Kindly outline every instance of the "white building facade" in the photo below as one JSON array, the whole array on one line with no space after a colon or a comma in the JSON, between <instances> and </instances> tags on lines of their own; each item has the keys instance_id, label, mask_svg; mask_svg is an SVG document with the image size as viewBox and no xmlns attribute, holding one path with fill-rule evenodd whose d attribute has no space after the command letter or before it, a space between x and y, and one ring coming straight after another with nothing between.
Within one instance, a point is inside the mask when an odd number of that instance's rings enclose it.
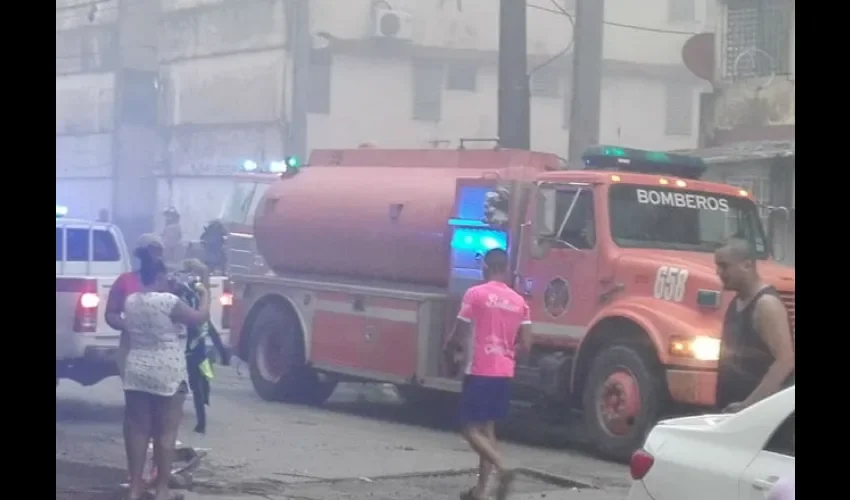
<instances>
[{"instance_id":1,"label":"white building facade","mask_svg":"<svg viewBox=\"0 0 850 500\"><path fill-rule=\"evenodd\" d=\"M498 2L491 0L399 0L388 2L351 1L317 0L314 4L312 31L332 36L331 54L325 61L331 71L319 67L313 85L324 108L310 117L310 147L337 147L371 140L387 147L426 146L434 141L455 140L459 137L495 137L497 130L497 92ZM704 30L709 13L703 0L654 0L637 4L624 0L606 1L605 56L600 135L603 142L658 149L676 149L696 146L698 94L704 87L681 65L681 47L690 34ZM528 2L528 43L532 96L532 148L567 155L571 71L572 19L562 13L575 14L575 1L535 0ZM390 7L403 27L395 37L409 41L400 50L386 50L380 24Z\"/></svg>"},{"instance_id":2,"label":"white building facade","mask_svg":"<svg viewBox=\"0 0 850 500\"><path fill-rule=\"evenodd\" d=\"M492 0L310 0L310 31L315 41L311 59L307 148L354 147L363 142L374 142L383 147L426 147L465 137L494 137L497 132L497 93L498 1ZM290 31L287 0L160 0L158 110L161 141L156 170L160 185L158 205L178 207L191 234L215 214L227 189L227 175L246 158L272 160L285 155L291 101L292 59L288 44ZM600 141L650 149L682 149L696 146L698 130L698 94L706 89L681 63L681 47L691 34L705 31L714 3L707 0L607 0ZM118 39L112 27L119 0L112 0L91 20L85 11L57 11L57 40L61 31L65 41L61 58L57 41L57 189L69 204L80 203L80 216L94 216L98 208L109 206L110 143L107 139L112 132L114 77L108 64L109 44ZM576 2L569 0L528 0L528 44L532 94L532 148L567 156L571 80L572 16ZM96 184L97 196L81 196Z\"/></svg>"}]
</instances>

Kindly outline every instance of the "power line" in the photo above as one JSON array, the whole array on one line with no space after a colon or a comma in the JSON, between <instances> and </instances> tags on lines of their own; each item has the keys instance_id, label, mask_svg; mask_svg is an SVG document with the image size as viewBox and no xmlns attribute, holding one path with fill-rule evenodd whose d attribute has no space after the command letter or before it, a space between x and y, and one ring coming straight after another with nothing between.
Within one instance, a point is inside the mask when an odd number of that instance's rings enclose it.
<instances>
[{"instance_id":1,"label":"power line","mask_svg":"<svg viewBox=\"0 0 850 500\"><path fill-rule=\"evenodd\" d=\"M634 25L608 21L604 21L605 26L606 25L639 31L663 34L685 35L689 36L698 34L698 32L665 29ZM566 11L560 8L556 9L536 5L528 4L528 8L529 8L559 15L567 15L570 17Z\"/></svg>"},{"instance_id":2,"label":"power line","mask_svg":"<svg viewBox=\"0 0 850 500\"><path fill-rule=\"evenodd\" d=\"M62 6L56 8L56 12L73 10L80 9L88 7L89 8L95 7L95 8L99 5L104 3L115 2L115 0L90 0L92 1Z\"/></svg>"},{"instance_id":3,"label":"power line","mask_svg":"<svg viewBox=\"0 0 850 500\"><path fill-rule=\"evenodd\" d=\"M554 0L550 0L551 4L568 20L571 26L572 35L568 44L566 47L540 64L533 68L528 73L529 77L537 71L547 66L558 59L569 53L573 48L575 40L575 28L576 28L574 16L567 11Z\"/></svg>"}]
</instances>

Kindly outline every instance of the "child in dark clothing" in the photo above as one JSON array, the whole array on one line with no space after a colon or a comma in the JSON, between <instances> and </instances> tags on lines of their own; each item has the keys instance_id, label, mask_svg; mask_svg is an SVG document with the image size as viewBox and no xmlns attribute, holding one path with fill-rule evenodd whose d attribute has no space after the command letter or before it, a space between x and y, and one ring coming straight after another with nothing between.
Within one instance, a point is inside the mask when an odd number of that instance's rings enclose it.
<instances>
[{"instance_id":1,"label":"child in dark clothing","mask_svg":"<svg viewBox=\"0 0 850 500\"><path fill-rule=\"evenodd\" d=\"M206 338L210 338L219 354L223 365L229 365L229 354L222 342L220 336L210 321L202 325L193 327L187 327L187 344L186 351L189 386L192 392L197 422L194 432L205 433L206 429L206 408L210 403L210 382L213 377L212 368L207 355L207 349ZM194 308L199 306L199 298L193 286L197 283L201 283L209 289L207 268L197 259L190 259L183 262L183 271L190 276L188 282L181 283L178 287L178 295Z\"/></svg>"}]
</instances>

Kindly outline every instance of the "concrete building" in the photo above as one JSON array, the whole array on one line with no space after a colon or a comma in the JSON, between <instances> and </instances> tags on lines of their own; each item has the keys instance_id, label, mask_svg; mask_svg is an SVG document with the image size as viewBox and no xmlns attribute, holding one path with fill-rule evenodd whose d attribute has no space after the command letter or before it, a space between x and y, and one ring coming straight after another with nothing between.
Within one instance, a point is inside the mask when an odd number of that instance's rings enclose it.
<instances>
[{"instance_id":1,"label":"concrete building","mask_svg":"<svg viewBox=\"0 0 850 500\"><path fill-rule=\"evenodd\" d=\"M752 193L762 207L762 215L774 235L775 255L793 266L795 258L795 0L722 0L716 6L714 50L713 92L705 94L703 101L700 140L701 150L696 153L706 158L712 166L711 175L718 180L742 187Z\"/></svg>"},{"instance_id":2,"label":"concrete building","mask_svg":"<svg viewBox=\"0 0 850 500\"><path fill-rule=\"evenodd\" d=\"M725 0L718 2L716 23L714 89L706 123L710 125L703 140L707 146L759 140L788 141L795 138L795 0L763 0L756 2L745 0Z\"/></svg>"},{"instance_id":3,"label":"concrete building","mask_svg":"<svg viewBox=\"0 0 850 500\"><path fill-rule=\"evenodd\" d=\"M102 0L58 0L56 10L56 145L57 203L68 205L72 216L94 218L101 209L108 209L129 240L150 229L161 206L156 203L156 167L161 164L159 141L157 35L159 3L153 2Z\"/></svg>"},{"instance_id":4,"label":"concrete building","mask_svg":"<svg viewBox=\"0 0 850 500\"><path fill-rule=\"evenodd\" d=\"M307 148L352 147L369 140L385 147L416 147L455 144L459 137L492 137L496 135L496 49L498 45L498 2L491 0L309 0L309 31L312 35ZM244 160L272 161L285 155L292 98L291 18L286 0L157 0L159 23L157 94L160 148L153 166L157 177L157 207L176 206L184 216L186 233L197 233L204 221L216 215L228 188L227 175ZM681 47L691 34L704 31L714 3L709 0L648 0L641 3L607 0L604 77L602 94L601 141L655 149L683 149L697 146L699 94L708 86L691 75L681 63ZM57 32L78 33L78 58L57 56L57 189L81 216L92 216L113 195L81 196L80 185L99 186L92 190L103 193L109 184L110 154L103 144L111 132L114 77L109 74L110 61L102 55L114 43L116 19L105 15L116 0L95 2L103 13L90 20L86 9L76 9L77 17L57 13ZM529 0L528 40L532 95L532 147L567 155L572 31L571 17L576 3L570 0ZM69 69L65 57L79 62ZM101 73L82 73L95 66ZM87 4L92 0L63 0Z\"/></svg>"}]
</instances>

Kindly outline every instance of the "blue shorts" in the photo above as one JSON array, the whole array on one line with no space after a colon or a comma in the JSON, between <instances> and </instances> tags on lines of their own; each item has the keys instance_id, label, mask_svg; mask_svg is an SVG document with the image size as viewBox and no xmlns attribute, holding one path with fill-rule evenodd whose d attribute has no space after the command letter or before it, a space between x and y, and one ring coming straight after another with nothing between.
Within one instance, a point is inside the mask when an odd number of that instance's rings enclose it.
<instances>
[{"instance_id":1,"label":"blue shorts","mask_svg":"<svg viewBox=\"0 0 850 500\"><path fill-rule=\"evenodd\" d=\"M493 377L470 375L466 375L463 382L459 408L459 419L462 426L502 420L507 417L510 405L510 389L511 377Z\"/></svg>"}]
</instances>

